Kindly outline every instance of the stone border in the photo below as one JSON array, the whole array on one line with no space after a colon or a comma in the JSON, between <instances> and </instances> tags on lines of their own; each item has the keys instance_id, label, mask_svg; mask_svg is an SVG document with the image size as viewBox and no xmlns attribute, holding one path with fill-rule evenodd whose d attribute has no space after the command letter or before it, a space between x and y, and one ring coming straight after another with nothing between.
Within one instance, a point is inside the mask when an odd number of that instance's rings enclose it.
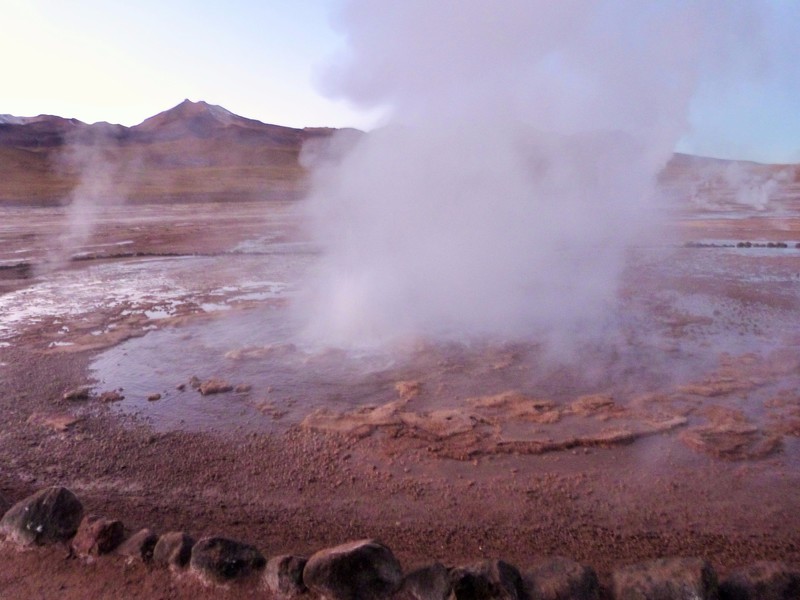
<instances>
[{"instance_id":1,"label":"stone border","mask_svg":"<svg viewBox=\"0 0 800 600\"><path fill-rule=\"evenodd\" d=\"M158 535L146 528L126 537L122 521L84 514L83 505L68 488L49 486L11 506L0 519L0 536L20 548L62 543L68 545L71 555L87 559L114 554L132 561L140 561L178 573L189 572L208 585L242 584L263 590L266 597L284 600L318 598L332 600L599 600L603 597L618 600L791 600L800 599L800 571L780 562L760 561L735 570L721 583L712 565L705 559L694 557L667 557L617 568L612 574L611 588L601 588L595 570L565 557L550 557L523 571L499 559L449 567L437 562L405 574L390 548L375 540L359 540L320 550L311 556L279 555L267 560L257 548L225 537L206 537L196 540L185 532L173 531Z\"/></svg>"}]
</instances>

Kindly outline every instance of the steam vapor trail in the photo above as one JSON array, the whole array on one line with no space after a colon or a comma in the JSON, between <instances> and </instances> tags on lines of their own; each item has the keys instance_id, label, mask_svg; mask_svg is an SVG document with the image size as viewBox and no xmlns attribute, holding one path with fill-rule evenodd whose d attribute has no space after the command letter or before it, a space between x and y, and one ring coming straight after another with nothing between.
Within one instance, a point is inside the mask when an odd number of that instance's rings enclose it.
<instances>
[{"instance_id":1,"label":"steam vapor trail","mask_svg":"<svg viewBox=\"0 0 800 600\"><path fill-rule=\"evenodd\" d=\"M53 245L48 261L48 268L53 269L63 266L73 254L90 241L93 231L106 209L125 202L128 185L125 175L138 169L138 160L122 153L120 144L103 124L94 124L86 131L67 137L64 147L56 157L55 167L76 181L75 185L64 199L64 221L61 233Z\"/></svg>"},{"instance_id":2,"label":"steam vapor trail","mask_svg":"<svg viewBox=\"0 0 800 600\"><path fill-rule=\"evenodd\" d=\"M335 344L372 344L420 335L443 338L480 335L574 339L600 328L613 306L627 249L656 233L655 180L686 128L690 100L702 76L724 77L730 60L740 66L746 57L740 42L756 21L757 4L714 1L643 2L639 0L583 1L515 0L389 1L350 0L338 17L349 44L324 74L322 85L329 94L368 108L385 107L387 118L382 127L357 139L333 140L333 148L308 148L305 155L315 172L315 187L307 202L324 255L305 303L313 337Z\"/></svg>"}]
</instances>

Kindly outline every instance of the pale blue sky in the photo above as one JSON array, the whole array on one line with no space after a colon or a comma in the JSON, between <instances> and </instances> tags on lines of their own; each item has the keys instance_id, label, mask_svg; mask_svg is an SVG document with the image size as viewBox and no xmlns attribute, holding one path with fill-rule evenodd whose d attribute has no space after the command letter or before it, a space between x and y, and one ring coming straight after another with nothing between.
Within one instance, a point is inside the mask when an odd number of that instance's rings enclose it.
<instances>
[{"instance_id":1,"label":"pale blue sky","mask_svg":"<svg viewBox=\"0 0 800 600\"><path fill-rule=\"evenodd\" d=\"M314 87L315 72L342 40L329 24L332 0L292 0L278 1L230 0L226 2L195 0L140 0L132 3L115 0L0 0L0 113L28 116L43 113L74 117L89 122L100 120L133 125L188 98L217 104L244 116L282 125L368 126L371 118L352 110L343 102L334 102L321 96Z\"/></svg>"},{"instance_id":2,"label":"pale blue sky","mask_svg":"<svg viewBox=\"0 0 800 600\"><path fill-rule=\"evenodd\" d=\"M343 36L331 27L331 14L341 0L230 0L226 2L197 0L141 0L135 3L110 0L0 0L0 112L23 116L52 113L92 122L101 120L132 125L187 98L218 104L236 113L267 122L292 126L354 126L368 129L377 117L324 97L315 86L316 74L343 43ZM690 119L691 129L677 149L701 154L775 162L800 162L800 0L764 0L774 8L764 25L769 46L743 79L724 83L708 82L694 100Z\"/></svg>"}]
</instances>

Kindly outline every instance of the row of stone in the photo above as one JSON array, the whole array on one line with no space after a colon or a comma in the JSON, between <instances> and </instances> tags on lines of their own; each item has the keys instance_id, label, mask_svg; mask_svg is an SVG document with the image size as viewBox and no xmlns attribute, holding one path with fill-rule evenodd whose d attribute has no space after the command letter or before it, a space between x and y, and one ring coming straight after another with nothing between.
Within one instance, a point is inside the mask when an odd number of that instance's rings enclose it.
<instances>
[{"instance_id":1,"label":"row of stone","mask_svg":"<svg viewBox=\"0 0 800 600\"><path fill-rule=\"evenodd\" d=\"M113 553L177 570L188 569L207 582L220 583L251 580L263 585L269 596L286 600L313 595L330 600L496 600L598 600L603 594L593 569L564 558L551 558L523 574L514 566L499 560L486 560L470 565L447 568L438 562L404 575L401 566L389 548L374 540L357 541L319 551L308 558L291 555L276 556L268 561L255 547L223 537L206 537L196 541L185 532L170 532L159 536L146 528L126 538L122 522L85 514L80 500L67 488L51 486L13 505L0 519L0 536L21 546L68 543L74 555L89 557ZM618 600L800 600L800 573L779 562L760 562L735 572L720 584L712 565L699 558L666 558L621 568L613 573L611 596Z\"/></svg>"}]
</instances>

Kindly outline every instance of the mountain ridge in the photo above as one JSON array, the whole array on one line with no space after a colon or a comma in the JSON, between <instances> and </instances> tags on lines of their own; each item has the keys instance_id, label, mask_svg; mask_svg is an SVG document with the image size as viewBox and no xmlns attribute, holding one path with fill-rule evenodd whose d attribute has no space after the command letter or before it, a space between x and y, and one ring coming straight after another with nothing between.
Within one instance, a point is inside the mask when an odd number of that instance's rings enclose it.
<instances>
[{"instance_id":1,"label":"mountain ridge","mask_svg":"<svg viewBox=\"0 0 800 600\"><path fill-rule=\"evenodd\" d=\"M45 114L31 117L0 114L0 204L53 205L70 202L77 189L96 171L102 171L107 190L101 190L112 202L118 195L131 202L233 201L246 199L287 200L299 198L309 189L308 176L299 159L303 144L312 139L325 139L342 130L322 127L295 128L267 123L238 115L218 105L187 99L130 127L102 121L88 124L77 119ZM698 181L711 181L715 186L741 180L740 171L744 172L748 182L765 181L775 176L800 182L800 165L772 165L675 153L660 174L659 183L665 186L696 185Z\"/></svg>"},{"instance_id":2,"label":"mountain ridge","mask_svg":"<svg viewBox=\"0 0 800 600\"><path fill-rule=\"evenodd\" d=\"M79 120L50 115L24 117L0 116L0 203L53 205L69 202L77 187L95 171L102 171L108 188L107 196L122 195L129 201L151 202L168 201L232 201L246 199L293 199L303 195L308 185L305 169L300 165L299 157L302 146L309 139L330 137L337 130L330 128L295 128L270 124L237 115L220 106L188 99L131 127L103 122L88 124Z\"/></svg>"}]
</instances>

